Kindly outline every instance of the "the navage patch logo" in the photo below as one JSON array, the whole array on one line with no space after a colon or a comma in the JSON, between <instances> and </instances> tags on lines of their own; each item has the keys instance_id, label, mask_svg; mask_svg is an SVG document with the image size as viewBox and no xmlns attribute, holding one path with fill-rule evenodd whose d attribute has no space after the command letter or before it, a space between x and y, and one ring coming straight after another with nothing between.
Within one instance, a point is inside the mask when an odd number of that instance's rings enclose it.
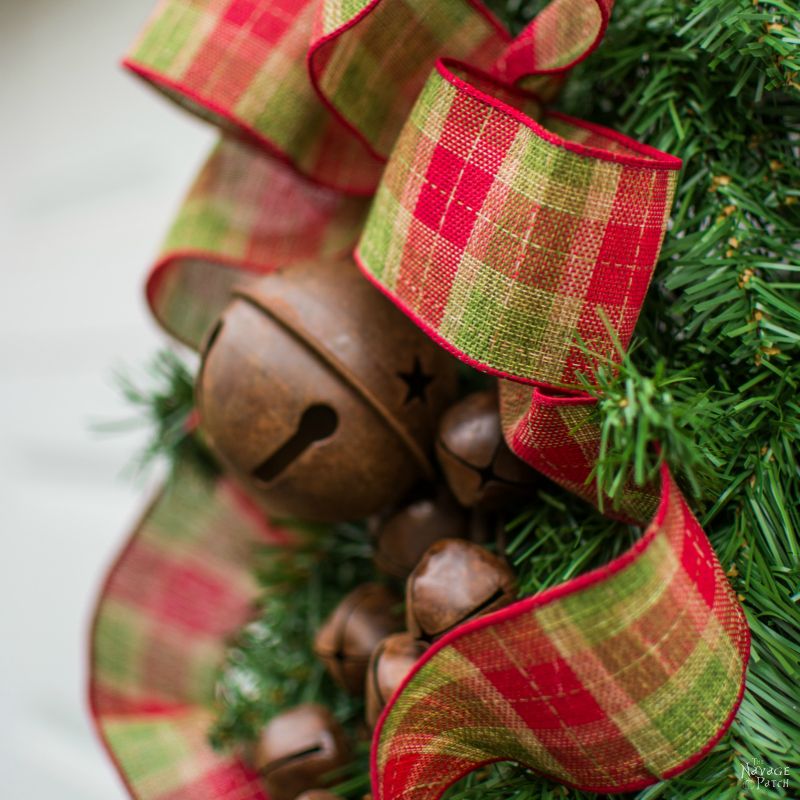
<instances>
[{"instance_id":1,"label":"the navage patch logo","mask_svg":"<svg viewBox=\"0 0 800 800\"><path fill-rule=\"evenodd\" d=\"M750 760L740 761L740 779L744 786L777 789L788 789L791 784L791 768L784 766L766 764L763 759L755 757Z\"/></svg>"}]
</instances>

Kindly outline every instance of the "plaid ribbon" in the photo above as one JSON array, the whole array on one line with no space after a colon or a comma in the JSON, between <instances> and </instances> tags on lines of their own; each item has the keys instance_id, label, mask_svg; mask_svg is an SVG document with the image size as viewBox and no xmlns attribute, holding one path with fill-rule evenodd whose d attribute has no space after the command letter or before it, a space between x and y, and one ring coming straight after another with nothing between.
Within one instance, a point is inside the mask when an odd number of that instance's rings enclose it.
<instances>
[{"instance_id":1,"label":"plaid ribbon","mask_svg":"<svg viewBox=\"0 0 800 800\"><path fill-rule=\"evenodd\" d=\"M590 372L592 364L580 346L607 359L615 354L615 338L627 346L647 289L665 230L680 161L599 127L554 114L544 116L536 99L504 88L501 95L485 77L449 63L438 62L398 139L374 201L355 255L364 270L403 310L458 357L492 374L542 386L559 387L575 383L577 372Z\"/></svg>"},{"instance_id":2,"label":"plaid ribbon","mask_svg":"<svg viewBox=\"0 0 800 800\"><path fill-rule=\"evenodd\" d=\"M533 82L541 89L543 77L566 71L590 52L603 37L612 0L554 0L514 41L480 0L162 0L124 64L175 101L230 133L252 140L274 156L290 163L318 182L354 194L372 194L396 138L436 59L443 53L487 69L506 82Z\"/></svg>"},{"instance_id":3,"label":"plaid ribbon","mask_svg":"<svg viewBox=\"0 0 800 800\"><path fill-rule=\"evenodd\" d=\"M613 360L629 342L657 260L675 190L679 160L603 128L543 110L537 97L493 83L487 76L453 62L439 61L412 111L387 166L356 251L356 258L366 275L427 332L460 359L503 379L500 392L503 428L510 446L520 457L591 502L596 500L596 486L587 482L598 451L597 429L585 423L591 408L557 392L576 389L579 373L591 375L598 360ZM653 514L655 498L643 509L641 493L632 487L621 499L621 514L641 522Z\"/></svg>"},{"instance_id":4,"label":"plaid ribbon","mask_svg":"<svg viewBox=\"0 0 800 800\"><path fill-rule=\"evenodd\" d=\"M599 496L597 481L590 477L600 452L600 429L593 417L595 399L586 395L565 396L509 381L500 381L501 420L504 424L505 438L518 456L560 485L591 503L596 504ZM640 523L652 519L657 510L661 497L660 488L649 485L637 487L631 479L624 487L618 505L605 504L605 514L626 522Z\"/></svg>"},{"instance_id":5,"label":"plaid ribbon","mask_svg":"<svg viewBox=\"0 0 800 800\"><path fill-rule=\"evenodd\" d=\"M587 481L599 450L591 398L576 389L577 377L628 344L662 244L680 161L608 130L549 111L545 104L570 69L598 44L607 26L611 0L555 0L513 41L478 0L162 0L126 63L165 93L233 135L215 150L182 209L147 286L154 314L173 335L196 347L237 281L290 264L331 259L352 247L364 274L435 339L459 358L500 378L504 436L518 456L591 502L598 488ZM388 705L374 734L372 779L374 800L433 800L463 774L492 761L515 760L567 784L599 791L629 791L678 773L702 757L728 728L741 698L749 647L747 623L708 541L666 469L659 490L627 487L620 514L649 525L634 548L603 568L454 630L430 649ZM258 535L255 519L225 482L212 484L182 472L176 488L156 502L113 572L102 596L93 638L92 707L100 729L134 796L151 800L262 798L254 777L242 763L210 753L205 741L214 668L221 658L227 633L243 621L251 594L245 552Z\"/></svg>"},{"instance_id":6,"label":"plaid ribbon","mask_svg":"<svg viewBox=\"0 0 800 800\"><path fill-rule=\"evenodd\" d=\"M723 734L733 718L743 690L743 665L750 642L743 614L703 532L665 468L659 509L644 536L633 548L607 566L458 628L428 650L379 720L373 756L374 800L433 800L455 781L478 766L500 760L514 760L567 785L595 792L630 792L679 773L701 759Z\"/></svg>"},{"instance_id":7,"label":"plaid ribbon","mask_svg":"<svg viewBox=\"0 0 800 800\"><path fill-rule=\"evenodd\" d=\"M357 239L368 205L365 199L344 195L304 179L282 162L266 157L247 143L225 138L213 151L188 194L168 234L160 256L148 277L146 292L154 316L170 334L197 350L204 336L229 301L231 288L282 267L304 262L340 259L351 251Z\"/></svg>"},{"instance_id":8,"label":"plaid ribbon","mask_svg":"<svg viewBox=\"0 0 800 800\"><path fill-rule=\"evenodd\" d=\"M215 753L208 742L216 676L229 639L251 616L258 589L251 570L252 549L259 543L283 541L284 533L267 525L241 491L227 481L217 481L185 464L151 505L112 568L104 586L92 628L90 657L92 669L88 698L98 731L133 797L149 800L267 800L257 774L236 758Z\"/></svg>"}]
</instances>

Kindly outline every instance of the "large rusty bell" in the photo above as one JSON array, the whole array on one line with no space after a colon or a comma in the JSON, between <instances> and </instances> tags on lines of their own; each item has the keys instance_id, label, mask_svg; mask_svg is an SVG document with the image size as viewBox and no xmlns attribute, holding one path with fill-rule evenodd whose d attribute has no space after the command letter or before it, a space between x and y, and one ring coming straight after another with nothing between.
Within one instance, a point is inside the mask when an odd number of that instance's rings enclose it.
<instances>
[{"instance_id":1,"label":"large rusty bell","mask_svg":"<svg viewBox=\"0 0 800 800\"><path fill-rule=\"evenodd\" d=\"M362 518L398 500L419 478L433 475L430 453L440 414L456 392L455 362L362 277L351 260L335 263L294 266L239 288L205 343L197 390L197 400L204 431L220 459L256 489L267 512L325 522Z\"/></svg>"}]
</instances>

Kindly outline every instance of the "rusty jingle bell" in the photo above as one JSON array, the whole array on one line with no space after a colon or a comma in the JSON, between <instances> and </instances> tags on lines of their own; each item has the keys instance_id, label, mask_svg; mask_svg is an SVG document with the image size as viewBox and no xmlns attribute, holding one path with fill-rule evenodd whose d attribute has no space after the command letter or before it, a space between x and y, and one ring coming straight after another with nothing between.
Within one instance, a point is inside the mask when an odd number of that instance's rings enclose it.
<instances>
[{"instance_id":1,"label":"rusty jingle bell","mask_svg":"<svg viewBox=\"0 0 800 800\"><path fill-rule=\"evenodd\" d=\"M325 790L309 790L311 791L304 792L296 797L295 800L341 800L341 796Z\"/></svg>"},{"instance_id":2,"label":"rusty jingle bell","mask_svg":"<svg viewBox=\"0 0 800 800\"><path fill-rule=\"evenodd\" d=\"M399 612L400 598L381 584L363 584L345 597L331 614L317 633L314 644L315 651L335 680L352 694L360 694L364 689L364 683L370 658L376 646L388 635L402 629L403 625L402 616Z\"/></svg>"},{"instance_id":3,"label":"rusty jingle bell","mask_svg":"<svg viewBox=\"0 0 800 800\"><path fill-rule=\"evenodd\" d=\"M384 573L404 580L414 568L430 545L443 538L458 538L467 536L470 530L469 513L456 502L449 490L441 485L433 494L419 498L377 524L375 532L375 565Z\"/></svg>"},{"instance_id":4,"label":"rusty jingle bell","mask_svg":"<svg viewBox=\"0 0 800 800\"><path fill-rule=\"evenodd\" d=\"M368 668L366 688L366 713L368 725L375 726L384 707L396 690L403 682L415 664L427 649L427 645L406 632L392 635L383 640L374 651Z\"/></svg>"},{"instance_id":5,"label":"rusty jingle bell","mask_svg":"<svg viewBox=\"0 0 800 800\"><path fill-rule=\"evenodd\" d=\"M270 513L318 521L337 521L365 517L398 500L420 477L431 477L434 471L429 457L439 416L456 392L455 362L362 277L351 260L342 262L295 266L240 287L207 340L196 390L203 432L220 459L256 490L262 505Z\"/></svg>"},{"instance_id":6,"label":"rusty jingle bell","mask_svg":"<svg viewBox=\"0 0 800 800\"><path fill-rule=\"evenodd\" d=\"M440 423L436 446L437 457L450 487L460 503L471 507L475 506L487 509L499 509L508 504L524 500L539 481L538 473L513 454L504 441L501 429L497 395L494 391L483 391L468 395L445 412Z\"/></svg>"},{"instance_id":7,"label":"rusty jingle bell","mask_svg":"<svg viewBox=\"0 0 800 800\"><path fill-rule=\"evenodd\" d=\"M270 800L293 800L302 792L324 786L327 774L349 762L350 752L345 735L340 725L329 711L320 705L307 704L296 707L273 718L262 731L256 745L253 759L255 768L262 775Z\"/></svg>"},{"instance_id":8,"label":"rusty jingle bell","mask_svg":"<svg viewBox=\"0 0 800 800\"><path fill-rule=\"evenodd\" d=\"M409 577L406 586L406 622L408 631L417 638L427 641L433 641L462 623L505 607L514 601L516 593L515 575L506 562L479 545L459 539L446 539L432 545Z\"/></svg>"}]
</instances>

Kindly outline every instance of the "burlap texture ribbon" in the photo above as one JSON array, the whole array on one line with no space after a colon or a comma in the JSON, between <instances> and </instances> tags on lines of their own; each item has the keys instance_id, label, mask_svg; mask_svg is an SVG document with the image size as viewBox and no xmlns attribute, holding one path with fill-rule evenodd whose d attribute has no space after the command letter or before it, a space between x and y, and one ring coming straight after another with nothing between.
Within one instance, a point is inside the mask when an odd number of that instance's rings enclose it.
<instances>
[{"instance_id":1,"label":"burlap texture ribbon","mask_svg":"<svg viewBox=\"0 0 800 800\"><path fill-rule=\"evenodd\" d=\"M284 533L268 526L240 491L228 481L216 481L187 464L148 508L107 577L93 622L89 700L97 728L132 797L148 800L267 800L258 775L237 759L213 751L206 738L213 719L212 705L215 678L231 634L250 619L258 588L251 569L252 549L259 543L280 543Z\"/></svg>"},{"instance_id":2,"label":"burlap texture ribbon","mask_svg":"<svg viewBox=\"0 0 800 800\"><path fill-rule=\"evenodd\" d=\"M182 341L196 346L228 297L232 283L303 261L332 258L352 248L366 276L442 345L466 362L500 377L504 433L515 453L569 489L594 502L597 488L587 481L599 450L591 398L576 391L576 377L629 342L658 256L676 184L679 160L599 127L547 111L542 103L568 70L597 46L607 23L611 3L589 0L555 0L513 41L481 4L461 0L163 0L126 63L130 68L240 140L223 140L188 197L148 283L148 298L159 321ZM746 621L705 536L666 469L659 490L626 490L620 514L646 525L646 534L630 551L601 569L456 630L432 647L387 707L372 742L374 799L434 800L458 777L484 763L512 759L573 786L606 791L627 791L675 774L700 758L724 734L740 701L749 646ZM140 717L156 693L140 658L175 620L132 593L119 605L113 582L128 583L139 533L102 598L94 642L94 712L135 795L146 798L262 797L246 770L205 753L192 770L190 753L208 748L182 727L187 708L155 707L161 737L174 740L173 756L136 755L144 737ZM218 489L208 488L213 499L204 511L176 508L154 537L166 543L193 518L208 533L226 523ZM193 647L172 666L184 673L218 658L222 642L213 636L199 655ZM197 584L189 580L171 587L179 606L196 603ZM208 686L181 699L207 721ZM113 698L123 660L135 665ZM197 547L215 547L209 535ZM146 618L147 634L134 630Z\"/></svg>"}]
</instances>

